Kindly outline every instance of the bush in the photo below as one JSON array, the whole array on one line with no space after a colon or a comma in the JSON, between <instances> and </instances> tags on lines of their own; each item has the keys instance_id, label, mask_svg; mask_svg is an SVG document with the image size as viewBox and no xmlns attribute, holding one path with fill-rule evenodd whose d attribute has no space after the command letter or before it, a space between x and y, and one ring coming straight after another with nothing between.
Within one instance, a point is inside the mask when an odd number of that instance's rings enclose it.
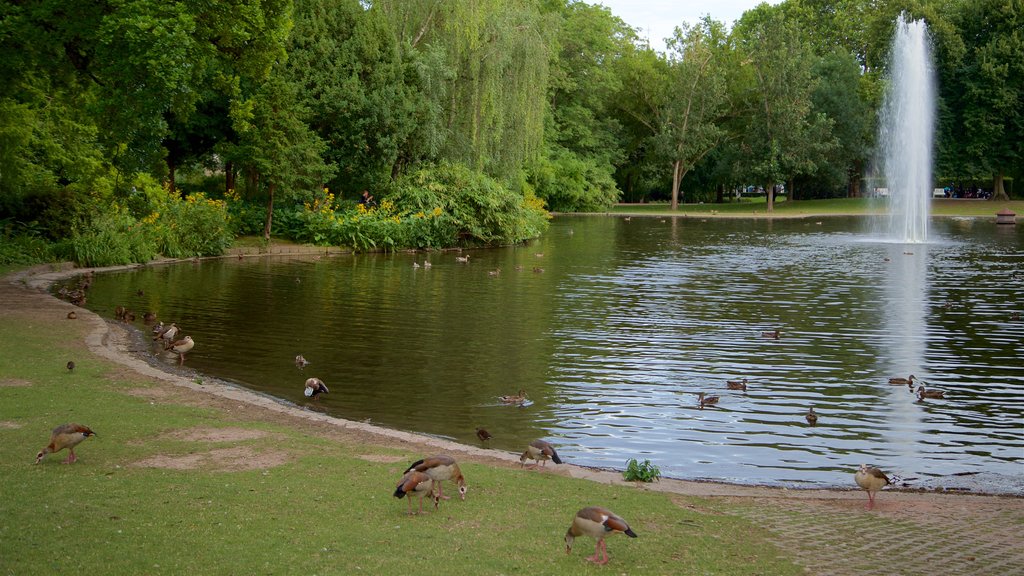
<instances>
[{"instance_id":1,"label":"bush","mask_svg":"<svg viewBox=\"0 0 1024 576\"><path fill-rule=\"evenodd\" d=\"M641 465L636 459L630 459L626 464L626 469L623 474L625 480L630 481L650 482L660 479L660 469L649 461L645 459Z\"/></svg>"},{"instance_id":2,"label":"bush","mask_svg":"<svg viewBox=\"0 0 1024 576\"><path fill-rule=\"evenodd\" d=\"M42 235L40 226L35 222L27 224L17 222L12 219L0 220L0 266L13 265L27 265L53 261L57 259L57 245L45 239Z\"/></svg>"},{"instance_id":3,"label":"bush","mask_svg":"<svg viewBox=\"0 0 1024 576\"><path fill-rule=\"evenodd\" d=\"M81 266L92 267L110 266L149 261L157 255L156 243L143 225L130 216L126 211L115 206L112 210L100 214L87 224L73 233L71 239L71 250L73 259Z\"/></svg>"},{"instance_id":4,"label":"bush","mask_svg":"<svg viewBox=\"0 0 1024 576\"><path fill-rule=\"evenodd\" d=\"M147 225L155 241L158 251L166 257L177 258L221 255L232 243L234 238L229 223L228 209L225 201L208 199L203 193L189 195L184 201L175 195L165 194L162 201L157 206L157 210L142 220Z\"/></svg>"},{"instance_id":5,"label":"bush","mask_svg":"<svg viewBox=\"0 0 1024 576\"><path fill-rule=\"evenodd\" d=\"M619 199L620 195L613 178L611 166L600 167L593 159L580 158L568 150L557 149L534 167L530 178L537 190L537 195L545 200L551 210L558 212L602 212L607 210Z\"/></svg>"}]
</instances>

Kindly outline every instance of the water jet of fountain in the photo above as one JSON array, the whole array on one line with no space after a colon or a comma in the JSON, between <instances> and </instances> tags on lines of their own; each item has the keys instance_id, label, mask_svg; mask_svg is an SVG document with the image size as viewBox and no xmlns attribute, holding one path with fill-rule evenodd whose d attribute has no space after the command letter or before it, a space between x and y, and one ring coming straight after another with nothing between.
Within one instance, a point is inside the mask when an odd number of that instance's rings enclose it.
<instances>
[{"instance_id":1,"label":"water jet of fountain","mask_svg":"<svg viewBox=\"0 0 1024 576\"><path fill-rule=\"evenodd\" d=\"M932 168L934 129L936 110L936 83L927 24L922 20L908 22L903 14L896 21L896 30L891 49L890 83L886 93L879 125L879 141L882 147L885 180L889 191L889 238L893 241L907 243L923 243L928 241L928 225L930 214L931 193L933 189Z\"/></svg>"}]
</instances>

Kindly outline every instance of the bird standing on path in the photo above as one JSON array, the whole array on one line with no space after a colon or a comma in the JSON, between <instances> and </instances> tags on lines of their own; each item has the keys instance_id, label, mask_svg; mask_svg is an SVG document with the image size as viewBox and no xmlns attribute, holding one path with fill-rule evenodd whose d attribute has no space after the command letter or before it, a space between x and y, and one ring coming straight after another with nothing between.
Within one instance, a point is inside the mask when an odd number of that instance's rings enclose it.
<instances>
[{"instance_id":1,"label":"bird standing on path","mask_svg":"<svg viewBox=\"0 0 1024 576\"><path fill-rule=\"evenodd\" d=\"M35 464L39 464L46 454L55 453L67 448L70 454L64 462L69 464L77 461L77 457L74 452L74 447L90 436L97 435L88 427L83 425L72 423L67 423L59 426L53 429L51 434L50 443L37 454Z\"/></svg>"},{"instance_id":2,"label":"bird standing on path","mask_svg":"<svg viewBox=\"0 0 1024 576\"><path fill-rule=\"evenodd\" d=\"M398 484L393 495L400 499L409 494L408 511L408 515L414 515L411 504L411 500L414 494L419 497L419 513L423 513L422 503L423 497L428 493L433 495L435 510L438 508L439 498L433 494L433 480L427 475L421 472L413 471L408 471L402 478Z\"/></svg>"},{"instance_id":3,"label":"bird standing on path","mask_svg":"<svg viewBox=\"0 0 1024 576\"><path fill-rule=\"evenodd\" d=\"M622 533L634 539L638 535L631 529L626 521L609 510L602 507L587 507L578 511L565 535L566 553L570 555L575 538L579 536L589 536L597 539L594 555L586 559L600 565L606 564L609 560L606 547L605 538L610 535Z\"/></svg>"},{"instance_id":4,"label":"bird standing on path","mask_svg":"<svg viewBox=\"0 0 1024 576\"><path fill-rule=\"evenodd\" d=\"M451 498L443 496L443 481L448 480L455 481L458 486L458 491L460 495L460 499L465 500L466 494L468 490L465 479L457 463L453 457L445 454L441 454L424 459L419 460L410 465L406 472L416 471L428 475L436 484L439 499L447 500Z\"/></svg>"},{"instance_id":5,"label":"bird standing on path","mask_svg":"<svg viewBox=\"0 0 1024 576\"><path fill-rule=\"evenodd\" d=\"M868 509L872 509L874 505L875 494L885 486L892 483L888 477L879 469L875 467L871 467L866 464L861 464L859 469L855 474L855 481L859 487L867 491L869 500L867 506Z\"/></svg>"},{"instance_id":6,"label":"bird standing on path","mask_svg":"<svg viewBox=\"0 0 1024 576\"><path fill-rule=\"evenodd\" d=\"M531 467L536 468L539 462L542 467L546 465L546 461L552 460L557 464L563 464L555 449L551 444L541 439L537 439L530 443L524 452L520 457L521 466L525 466L525 460L530 459L537 461Z\"/></svg>"}]
</instances>

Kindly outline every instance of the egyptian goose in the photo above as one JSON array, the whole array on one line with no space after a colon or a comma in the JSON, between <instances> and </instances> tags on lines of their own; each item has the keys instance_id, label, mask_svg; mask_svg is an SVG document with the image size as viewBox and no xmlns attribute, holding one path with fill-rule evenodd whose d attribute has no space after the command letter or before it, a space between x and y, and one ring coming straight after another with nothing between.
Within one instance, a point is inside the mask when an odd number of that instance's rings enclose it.
<instances>
[{"instance_id":1,"label":"egyptian goose","mask_svg":"<svg viewBox=\"0 0 1024 576\"><path fill-rule=\"evenodd\" d=\"M509 404L521 404L525 402L527 398L524 389L520 389L517 394L513 395L504 395L499 397L499 399L502 403Z\"/></svg>"},{"instance_id":2,"label":"egyptian goose","mask_svg":"<svg viewBox=\"0 0 1024 576\"><path fill-rule=\"evenodd\" d=\"M455 459L448 455L442 454L416 461L407 468L406 472L416 471L428 475L437 485L439 499L447 500L450 498L443 495L443 488L442 481L451 480L457 482L460 498L464 501L468 489L463 475Z\"/></svg>"},{"instance_id":3,"label":"egyptian goose","mask_svg":"<svg viewBox=\"0 0 1024 576\"><path fill-rule=\"evenodd\" d=\"M295 355L295 363L297 367L302 368L308 365L309 361L305 359L303 355Z\"/></svg>"},{"instance_id":4,"label":"egyptian goose","mask_svg":"<svg viewBox=\"0 0 1024 576\"><path fill-rule=\"evenodd\" d=\"M779 339L782 333L778 330L774 330L772 331L762 331L761 333L762 337L770 338L775 339Z\"/></svg>"},{"instance_id":5,"label":"egyptian goose","mask_svg":"<svg viewBox=\"0 0 1024 576\"><path fill-rule=\"evenodd\" d=\"M182 339L177 341L170 345L169 349L179 355L179 364L183 364L186 353L193 349L195 343L191 336L186 336Z\"/></svg>"},{"instance_id":6,"label":"egyptian goose","mask_svg":"<svg viewBox=\"0 0 1024 576\"><path fill-rule=\"evenodd\" d=\"M944 398L944 391L940 390L930 389L926 389L922 384L917 390L917 395L919 400L930 399L940 399Z\"/></svg>"},{"instance_id":7,"label":"egyptian goose","mask_svg":"<svg viewBox=\"0 0 1024 576\"><path fill-rule=\"evenodd\" d=\"M814 411L813 405L809 409L805 417L807 421L810 426L815 426L818 420L818 415Z\"/></svg>"},{"instance_id":8,"label":"egyptian goose","mask_svg":"<svg viewBox=\"0 0 1024 576\"><path fill-rule=\"evenodd\" d=\"M874 503L875 493L882 489L883 487L892 483L888 477L879 469L865 464L861 464L859 469L855 474L855 481L859 487L867 491L869 499L867 506L868 509L873 508Z\"/></svg>"},{"instance_id":9,"label":"egyptian goose","mask_svg":"<svg viewBox=\"0 0 1024 576\"><path fill-rule=\"evenodd\" d=\"M419 513L423 513L422 503L423 497L428 493L432 495L434 500L435 510L438 506L439 498L433 494L433 480L426 474L416 471L410 471L405 473L396 488L393 495L400 499L409 494L408 511L408 515L414 515L411 505L411 500L414 494L419 497Z\"/></svg>"},{"instance_id":10,"label":"egyptian goose","mask_svg":"<svg viewBox=\"0 0 1024 576\"><path fill-rule=\"evenodd\" d=\"M323 381L318 378L312 377L305 380L305 385L304 396L315 398L320 394L330 393Z\"/></svg>"},{"instance_id":11,"label":"egyptian goose","mask_svg":"<svg viewBox=\"0 0 1024 576\"><path fill-rule=\"evenodd\" d=\"M156 332L153 338L154 341L158 340L162 340L165 342L173 342L179 330L175 323L172 322L170 325L162 326L160 330Z\"/></svg>"},{"instance_id":12,"label":"egyptian goose","mask_svg":"<svg viewBox=\"0 0 1024 576\"><path fill-rule=\"evenodd\" d=\"M734 381L727 381L727 389L734 390L738 390L747 391L747 384L748 380L744 377L742 380Z\"/></svg>"},{"instance_id":13,"label":"egyptian goose","mask_svg":"<svg viewBox=\"0 0 1024 576\"><path fill-rule=\"evenodd\" d=\"M631 529L626 521L604 507L587 507L578 511L565 535L566 553L570 555L575 538L579 536L589 536L597 539L594 555L586 559L600 565L606 564L609 560L606 548L605 538L616 533L622 533L632 538L636 538L637 534Z\"/></svg>"},{"instance_id":14,"label":"egyptian goose","mask_svg":"<svg viewBox=\"0 0 1024 576\"><path fill-rule=\"evenodd\" d=\"M721 397L713 395L708 397L704 392L700 392L698 400L700 409L702 409L706 406L711 406L716 405L719 401Z\"/></svg>"},{"instance_id":15,"label":"egyptian goose","mask_svg":"<svg viewBox=\"0 0 1024 576\"><path fill-rule=\"evenodd\" d=\"M521 466L525 466L525 460L530 459L537 461L531 466L536 468L539 462L541 466L546 466L546 461L552 460L557 464L563 464L555 449L551 444L543 440L537 439L530 443L524 452L520 457Z\"/></svg>"},{"instance_id":16,"label":"egyptian goose","mask_svg":"<svg viewBox=\"0 0 1024 576\"><path fill-rule=\"evenodd\" d=\"M97 435L88 427L80 424L68 423L54 428L51 434L50 443L37 454L35 464L40 463L46 454L58 452L66 448L69 450L69 455L64 462L69 464L77 461L77 457L74 452L74 447L90 436Z\"/></svg>"},{"instance_id":17,"label":"egyptian goose","mask_svg":"<svg viewBox=\"0 0 1024 576\"><path fill-rule=\"evenodd\" d=\"M476 434L480 441L484 442L493 438L493 435L483 428L478 427L476 430Z\"/></svg>"},{"instance_id":18,"label":"egyptian goose","mask_svg":"<svg viewBox=\"0 0 1024 576\"><path fill-rule=\"evenodd\" d=\"M912 385L916 378L914 375L910 375L909 377L905 378L898 377L894 378L889 378L888 383L895 385Z\"/></svg>"}]
</instances>

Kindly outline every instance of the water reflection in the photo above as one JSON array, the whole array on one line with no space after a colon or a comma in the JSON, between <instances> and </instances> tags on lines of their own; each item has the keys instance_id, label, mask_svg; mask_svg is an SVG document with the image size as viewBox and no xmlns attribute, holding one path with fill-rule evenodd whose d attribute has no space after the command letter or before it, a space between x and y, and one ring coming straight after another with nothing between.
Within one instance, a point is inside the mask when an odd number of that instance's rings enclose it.
<instances>
[{"instance_id":1,"label":"water reflection","mask_svg":"<svg viewBox=\"0 0 1024 576\"><path fill-rule=\"evenodd\" d=\"M853 468L865 461L919 480L920 485L1024 492L1024 350L1024 322L1008 321L1010 310L1022 311L1022 235L972 221L940 220L933 226L934 244L906 246L873 241L856 232L859 221L837 218L814 222L706 221L690 218L556 218L549 234L528 246L474 252L468 264L449 253L372 255L217 262L145 269L96 277L88 305L109 318L117 305L158 312L161 319L177 322L198 341L185 365L306 407L302 382L309 376L321 377L331 389L314 407L339 416L476 443L476 425L495 434L490 446L517 452L537 436L553 441L566 461L621 468L628 458L650 458L668 476L804 486L850 485ZM905 386L890 386L887 378L914 374L951 397L919 404ZM525 388L533 404L523 408L502 405L496 397ZM698 392L721 395L719 407L698 409ZM725 381L747 377L748 391L726 390ZM803 417L811 404L821 417L812 428ZM292 359L302 353L312 364L298 371ZM761 332L779 329L781 338L765 338Z\"/></svg>"}]
</instances>

